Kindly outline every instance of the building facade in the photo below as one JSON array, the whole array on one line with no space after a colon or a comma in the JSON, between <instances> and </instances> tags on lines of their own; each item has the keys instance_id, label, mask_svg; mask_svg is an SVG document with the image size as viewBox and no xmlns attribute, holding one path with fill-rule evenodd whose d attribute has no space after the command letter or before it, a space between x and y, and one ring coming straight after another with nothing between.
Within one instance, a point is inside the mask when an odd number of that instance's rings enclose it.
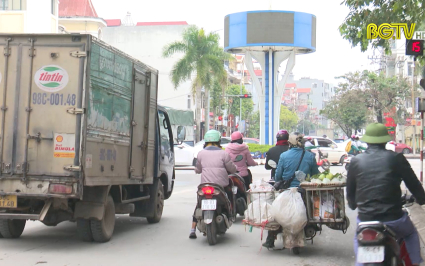
<instances>
[{"instance_id":1,"label":"building facade","mask_svg":"<svg viewBox=\"0 0 425 266\"><path fill-rule=\"evenodd\" d=\"M102 39L102 34L103 30L107 25L106 21L98 16L96 11L91 1L92 0L60 0L59 9L59 32L64 33L71 33L90 34L94 36L99 39Z\"/></svg>"},{"instance_id":2,"label":"building facade","mask_svg":"<svg viewBox=\"0 0 425 266\"><path fill-rule=\"evenodd\" d=\"M0 32L5 33L58 33L58 8L59 0L0 0Z\"/></svg>"},{"instance_id":3,"label":"building facade","mask_svg":"<svg viewBox=\"0 0 425 266\"><path fill-rule=\"evenodd\" d=\"M119 49L145 63L159 70L159 82L158 103L162 105L185 110L189 109L194 111L195 108L191 90L191 81L181 84L176 90L170 78L170 74L175 63L184 56L181 54L175 54L165 59L162 55L164 46L170 43L181 40L183 31L189 27L188 22L173 22L151 23L137 23L136 26L126 26L116 20L106 20L109 26L103 29L103 40L109 44Z\"/></svg>"}]
</instances>

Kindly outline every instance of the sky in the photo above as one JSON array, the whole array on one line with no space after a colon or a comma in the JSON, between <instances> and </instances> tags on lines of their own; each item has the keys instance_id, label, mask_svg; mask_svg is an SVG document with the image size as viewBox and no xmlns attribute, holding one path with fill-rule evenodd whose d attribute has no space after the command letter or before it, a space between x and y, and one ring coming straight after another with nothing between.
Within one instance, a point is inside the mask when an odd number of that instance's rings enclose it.
<instances>
[{"instance_id":1,"label":"sky","mask_svg":"<svg viewBox=\"0 0 425 266\"><path fill-rule=\"evenodd\" d=\"M232 0L217 0L213 1L197 0L155 0L151 1L129 0L91 0L99 16L105 19L124 19L127 12L131 12L133 22L185 21L203 28L207 31L217 31L221 37L221 47L224 43L223 37L224 17L229 14L246 11L259 10L279 10L305 12L315 15L317 19L316 34L316 52L309 54L297 56L293 73L296 79L303 77L322 79L329 83L337 84L341 81L334 78L349 72L375 68L367 57L372 55L372 50L362 54L359 47L352 48L350 43L342 38L338 30L339 25L341 25L350 11L346 6L341 5L342 0Z\"/></svg>"}]
</instances>

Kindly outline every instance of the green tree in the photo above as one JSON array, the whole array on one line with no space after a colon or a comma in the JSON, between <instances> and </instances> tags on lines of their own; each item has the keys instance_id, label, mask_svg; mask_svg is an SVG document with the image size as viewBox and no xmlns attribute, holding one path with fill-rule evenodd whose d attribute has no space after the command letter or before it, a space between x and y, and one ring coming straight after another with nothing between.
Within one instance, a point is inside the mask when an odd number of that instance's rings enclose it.
<instances>
[{"instance_id":1,"label":"green tree","mask_svg":"<svg viewBox=\"0 0 425 266\"><path fill-rule=\"evenodd\" d=\"M219 35L215 33L206 34L204 30L192 25L184 31L181 41L176 41L167 45L163 49L163 57L169 57L177 53L184 53L183 57L174 64L170 76L176 90L183 81L191 80L192 75L196 76L192 80L192 94L196 102L196 112L195 117L197 129L200 129L201 113L201 103L202 87L206 92L211 89L215 80L223 85L226 82L227 76L224 66L224 61L230 59L230 54L225 53L219 45ZM199 133L195 139L200 140Z\"/></svg>"},{"instance_id":2,"label":"green tree","mask_svg":"<svg viewBox=\"0 0 425 266\"><path fill-rule=\"evenodd\" d=\"M237 96L233 97L228 97L228 108L229 114L233 114L235 117L240 115L240 98ZM242 120L243 120L247 119L249 115L253 110L254 108L252 98L248 98L246 99L242 98L241 101L242 101L241 106L242 104ZM231 85L226 91L227 96L228 95L240 95L240 85ZM248 91L244 88L246 87L242 85L242 94L248 94Z\"/></svg>"},{"instance_id":3,"label":"green tree","mask_svg":"<svg viewBox=\"0 0 425 266\"><path fill-rule=\"evenodd\" d=\"M345 98L349 98L351 102L362 103L362 106L372 110L377 121L381 123L383 122L383 114L386 112L390 112L395 108L400 113L404 113L405 109L405 101L411 97L411 86L408 80L399 76L386 77L384 73L377 74L369 71L363 71L361 72L349 73L340 78L345 78L345 81L339 84L339 92L343 93ZM345 95L348 92L353 92Z\"/></svg>"},{"instance_id":4,"label":"green tree","mask_svg":"<svg viewBox=\"0 0 425 266\"><path fill-rule=\"evenodd\" d=\"M281 129L285 129L289 131L290 132L295 130L297 126L298 122L298 117L296 113L290 110L289 110L287 106L281 106L280 117L280 122L279 124Z\"/></svg>"},{"instance_id":5,"label":"green tree","mask_svg":"<svg viewBox=\"0 0 425 266\"><path fill-rule=\"evenodd\" d=\"M331 100L320 112L321 115L331 120L341 128L347 136L350 136L353 130L359 129L366 123L368 114L368 110L365 105L364 101L361 96L360 92L354 90L350 91L346 91L338 94L335 99Z\"/></svg>"},{"instance_id":6,"label":"green tree","mask_svg":"<svg viewBox=\"0 0 425 266\"><path fill-rule=\"evenodd\" d=\"M260 115L259 111L257 111L251 114L249 118L248 137L254 138L258 138L259 140L260 130Z\"/></svg>"},{"instance_id":7,"label":"green tree","mask_svg":"<svg viewBox=\"0 0 425 266\"><path fill-rule=\"evenodd\" d=\"M345 0L341 3L348 7L350 11L344 22L339 26L340 34L351 43L353 48L360 44L362 52L366 51L370 45L374 48L382 47L388 55L391 53L390 42L380 38L372 40L367 39L367 25L374 22L378 27L383 23L407 23L410 30L411 23L416 23L416 29L422 27L425 21L425 6L422 0L391 0L385 1L379 0L375 1L367 0Z\"/></svg>"},{"instance_id":8,"label":"green tree","mask_svg":"<svg viewBox=\"0 0 425 266\"><path fill-rule=\"evenodd\" d=\"M296 131L298 132L305 133L303 134L308 135L310 131L312 131L316 129L317 127L314 123L309 120L300 120L296 127Z\"/></svg>"},{"instance_id":9,"label":"green tree","mask_svg":"<svg viewBox=\"0 0 425 266\"><path fill-rule=\"evenodd\" d=\"M214 109L214 112L219 112L215 115L221 115L222 113L223 108L225 107L224 103L225 103L223 95L224 93L224 85L223 87L221 83L216 80L215 79L210 95L211 99L210 106L213 111Z\"/></svg>"}]
</instances>

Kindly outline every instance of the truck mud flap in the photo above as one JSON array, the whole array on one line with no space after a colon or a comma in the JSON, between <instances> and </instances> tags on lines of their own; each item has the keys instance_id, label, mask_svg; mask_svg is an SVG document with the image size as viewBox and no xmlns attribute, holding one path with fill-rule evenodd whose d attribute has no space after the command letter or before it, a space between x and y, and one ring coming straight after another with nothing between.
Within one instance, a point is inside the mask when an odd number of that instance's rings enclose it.
<instances>
[{"instance_id":1,"label":"truck mud flap","mask_svg":"<svg viewBox=\"0 0 425 266\"><path fill-rule=\"evenodd\" d=\"M99 221L103 218L105 209L105 205L102 203L90 202L86 202L82 201L76 203L74 215L74 219L90 219L99 220Z\"/></svg>"}]
</instances>

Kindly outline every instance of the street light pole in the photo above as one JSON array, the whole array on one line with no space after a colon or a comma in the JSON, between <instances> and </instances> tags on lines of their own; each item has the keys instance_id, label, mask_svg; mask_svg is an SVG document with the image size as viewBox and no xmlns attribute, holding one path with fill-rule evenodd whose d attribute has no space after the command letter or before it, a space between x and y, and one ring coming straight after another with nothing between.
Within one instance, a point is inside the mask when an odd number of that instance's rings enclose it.
<instances>
[{"instance_id":1,"label":"street light pole","mask_svg":"<svg viewBox=\"0 0 425 266\"><path fill-rule=\"evenodd\" d=\"M240 93L242 96L242 87L244 76L244 58L242 61L242 74L240 86ZM242 110L242 98L240 98L239 103L240 101L240 106L239 119L239 124L242 122L240 122L242 119L241 120Z\"/></svg>"}]
</instances>

